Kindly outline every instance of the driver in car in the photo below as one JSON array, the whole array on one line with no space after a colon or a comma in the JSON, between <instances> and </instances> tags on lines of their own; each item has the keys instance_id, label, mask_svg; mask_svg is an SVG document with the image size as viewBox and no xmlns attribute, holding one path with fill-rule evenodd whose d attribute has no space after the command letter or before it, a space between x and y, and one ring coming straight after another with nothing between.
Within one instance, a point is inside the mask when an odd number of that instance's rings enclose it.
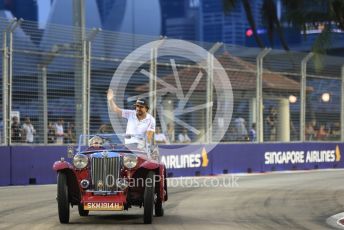
<instances>
[{"instance_id":1,"label":"driver in car","mask_svg":"<svg viewBox=\"0 0 344 230\"><path fill-rule=\"evenodd\" d=\"M122 109L117 106L113 99L114 95L112 90L109 88L107 95L107 99L110 107L113 112L115 112L128 120L127 124L126 133L129 136L147 136L148 143L152 143L153 137L154 137L155 127L156 124L155 119L152 115L148 113L149 106L146 100L142 98L138 98L134 104L135 110ZM133 138L125 138L125 144L130 144L136 142L137 144L137 140L133 140Z\"/></svg>"},{"instance_id":2,"label":"driver in car","mask_svg":"<svg viewBox=\"0 0 344 230\"><path fill-rule=\"evenodd\" d=\"M89 143L88 147L89 146L87 150L96 150L103 149L103 139L99 136L95 136L89 139Z\"/></svg>"}]
</instances>

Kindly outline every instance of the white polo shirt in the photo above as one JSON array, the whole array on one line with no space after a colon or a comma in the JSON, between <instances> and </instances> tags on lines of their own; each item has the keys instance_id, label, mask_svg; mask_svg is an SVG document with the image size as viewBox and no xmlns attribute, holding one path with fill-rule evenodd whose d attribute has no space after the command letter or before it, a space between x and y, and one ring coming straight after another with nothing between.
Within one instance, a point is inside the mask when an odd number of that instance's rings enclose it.
<instances>
[{"instance_id":1,"label":"white polo shirt","mask_svg":"<svg viewBox=\"0 0 344 230\"><path fill-rule=\"evenodd\" d=\"M151 131L155 132L155 127L156 123L154 117L148 113L146 114L146 118L139 120L136 115L136 111L134 110L128 110L122 109L122 117L128 119L127 125L126 134L135 135L141 135L145 136L147 131Z\"/></svg>"}]
</instances>

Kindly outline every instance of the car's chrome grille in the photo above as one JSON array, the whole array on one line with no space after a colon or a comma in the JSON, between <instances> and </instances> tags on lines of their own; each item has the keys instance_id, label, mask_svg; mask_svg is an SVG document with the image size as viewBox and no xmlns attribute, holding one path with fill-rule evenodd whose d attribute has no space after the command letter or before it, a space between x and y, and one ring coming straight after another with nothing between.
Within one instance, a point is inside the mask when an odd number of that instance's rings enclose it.
<instances>
[{"instance_id":1,"label":"car's chrome grille","mask_svg":"<svg viewBox=\"0 0 344 230\"><path fill-rule=\"evenodd\" d=\"M117 191L118 189L116 183L119 176L120 171L121 167L121 157L116 157L106 158L108 157L100 158L96 158L96 157L91 159L91 163L92 167L91 170L92 182L92 186L93 190L98 191Z\"/></svg>"}]
</instances>

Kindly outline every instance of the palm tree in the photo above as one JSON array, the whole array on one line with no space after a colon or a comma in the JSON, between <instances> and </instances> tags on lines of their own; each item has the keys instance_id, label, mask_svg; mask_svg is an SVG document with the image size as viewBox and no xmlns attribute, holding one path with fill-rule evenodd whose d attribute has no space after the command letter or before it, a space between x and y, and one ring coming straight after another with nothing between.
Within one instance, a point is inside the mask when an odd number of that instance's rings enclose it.
<instances>
[{"instance_id":1,"label":"palm tree","mask_svg":"<svg viewBox=\"0 0 344 230\"><path fill-rule=\"evenodd\" d=\"M283 5L286 10L285 21L305 32L308 24L316 24L320 22L324 23L324 27L314 43L311 50L317 54L322 54L326 52L326 49L330 47L331 35L331 23L335 23L339 29L344 30L344 0L283 0ZM277 15L276 5L274 0L264 0L262 8L262 16L267 26L269 39L272 46L273 46L273 35L275 30L276 30L282 45L285 50L289 50L287 42L285 40L282 27ZM246 0L241 0L245 10L249 25L252 28L254 37L259 47L263 48L264 46L262 41L256 31L256 25L252 15L250 2ZM234 0L222 0L224 8L224 12L227 13L233 8L238 1Z\"/></svg>"},{"instance_id":2,"label":"palm tree","mask_svg":"<svg viewBox=\"0 0 344 230\"><path fill-rule=\"evenodd\" d=\"M285 39L284 33L277 15L277 9L276 4L274 0L264 0L262 8L262 16L267 27L268 35L271 46L272 48L273 46L273 37L275 29L277 33L283 48L287 51L289 51L289 48L287 43Z\"/></svg>"},{"instance_id":3,"label":"palm tree","mask_svg":"<svg viewBox=\"0 0 344 230\"><path fill-rule=\"evenodd\" d=\"M324 23L324 28L315 41L311 50L316 53L322 54L326 52L326 49L330 47L331 35L331 24L335 23L338 28L344 31L344 0L284 0L284 4L286 8L286 21L291 24L297 27L306 32L307 25L315 25L319 23Z\"/></svg>"},{"instance_id":4,"label":"palm tree","mask_svg":"<svg viewBox=\"0 0 344 230\"><path fill-rule=\"evenodd\" d=\"M264 0L263 7L263 17L268 25L268 33L271 46L273 46L273 34L276 27L282 45L285 50L289 50L287 43L284 38L284 34L277 16L277 12L276 5L274 0ZM262 40L257 33L257 29L255 21L253 17L251 8L250 1L246 0L241 0L245 11L248 22L253 32L254 38L257 44L260 48L264 48L265 46ZM232 10L237 2L236 0L222 0L223 4L224 12L227 13Z\"/></svg>"},{"instance_id":5,"label":"palm tree","mask_svg":"<svg viewBox=\"0 0 344 230\"><path fill-rule=\"evenodd\" d=\"M253 36L256 41L257 45L261 48L264 48L265 46L263 42L259 36L257 32L256 24L253 17L250 2L247 0L241 0L242 3L245 10L246 16L249 24L253 32ZM224 12L227 13L233 9L234 8L237 1L235 0L223 0L223 4Z\"/></svg>"},{"instance_id":6,"label":"palm tree","mask_svg":"<svg viewBox=\"0 0 344 230\"><path fill-rule=\"evenodd\" d=\"M332 31L332 27L334 23L340 30L344 31L344 0L284 0L284 4L286 8L286 20L288 23L298 27L305 32L307 28L307 25L316 25L319 23L323 23L323 28L321 33L317 37L315 41L312 46L312 52L315 53L314 59L316 70L319 71L323 68L323 54L326 54L326 51L331 47ZM304 35L306 36L306 32Z\"/></svg>"}]
</instances>

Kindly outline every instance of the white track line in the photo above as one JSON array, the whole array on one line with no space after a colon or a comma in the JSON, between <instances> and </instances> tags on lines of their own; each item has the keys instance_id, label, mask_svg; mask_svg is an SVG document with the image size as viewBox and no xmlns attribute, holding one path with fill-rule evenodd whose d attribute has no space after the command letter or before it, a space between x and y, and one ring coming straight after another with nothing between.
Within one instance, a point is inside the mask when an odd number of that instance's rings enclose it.
<instances>
[{"instance_id":1,"label":"white track line","mask_svg":"<svg viewBox=\"0 0 344 230\"><path fill-rule=\"evenodd\" d=\"M326 223L335 228L340 229L344 229L344 227L339 221L344 218L344 212L340 213L339 213L328 218L327 217Z\"/></svg>"}]
</instances>

